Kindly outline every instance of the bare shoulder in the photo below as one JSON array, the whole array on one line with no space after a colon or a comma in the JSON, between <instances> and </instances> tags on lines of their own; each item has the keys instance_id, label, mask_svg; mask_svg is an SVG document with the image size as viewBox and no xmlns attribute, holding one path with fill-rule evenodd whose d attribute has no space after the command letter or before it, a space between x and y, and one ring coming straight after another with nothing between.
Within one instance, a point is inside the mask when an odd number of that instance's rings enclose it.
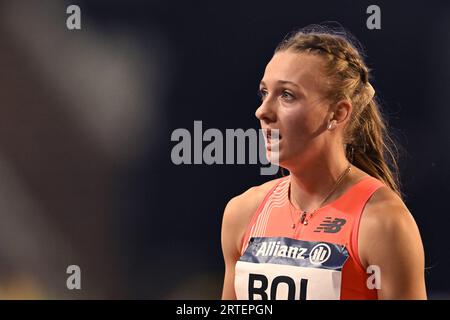
<instances>
[{"instance_id":1,"label":"bare shoulder","mask_svg":"<svg viewBox=\"0 0 450 320\"><path fill-rule=\"evenodd\" d=\"M279 178L251 188L239 195L233 198L228 202L224 211L222 222L221 239L222 250L225 264L225 269L224 284L222 292L222 299L236 299L236 295L234 287L235 269L235 265L240 255L240 246L245 233L246 228L250 222L251 218L266 195L270 190L279 180Z\"/></svg>"},{"instance_id":2,"label":"bare shoulder","mask_svg":"<svg viewBox=\"0 0 450 320\"><path fill-rule=\"evenodd\" d=\"M379 299L427 299L424 274L425 266L425 259L423 246L418 227L412 215L400 197L388 187L381 187L376 191L368 202L361 218L359 237L358 239L360 260L366 269L369 265L378 266L380 281L377 293Z\"/></svg>"},{"instance_id":3,"label":"bare shoulder","mask_svg":"<svg viewBox=\"0 0 450 320\"><path fill-rule=\"evenodd\" d=\"M236 248L238 248L240 241L253 215L267 194L275 185L280 179L274 179L260 185L252 187L240 194L234 197L228 202L224 211L222 225L222 238L231 238L234 243L235 240Z\"/></svg>"},{"instance_id":4,"label":"bare shoulder","mask_svg":"<svg viewBox=\"0 0 450 320\"><path fill-rule=\"evenodd\" d=\"M377 227L388 228L396 226L399 224L406 224L415 223L412 215L400 197L387 186L383 186L376 191L368 201L365 207L363 215L361 219L365 224L369 224L373 227Z\"/></svg>"},{"instance_id":5,"label":"bare shoulder","mask_svg":"<svg viewBox=\"0 0 450 320\"><path fill-rule=\"evenodd\" d=\"M252 187L247 190L239 195L232 198L228 203L225 210L226 213L231 212L231 216L236 211L242 212L247 211L252 211L256 210L259 205L267 194L275 185L280 179L275 179L256 186Z\"/></svg>"},{"instance_id":6,"label":"bare shoulder","mask_svg":"<svg viewBox=\"0 0 450 320\"><path fill-rule=\"evenodd\" d=\"M367 265L370 259L368 253L373 252L377 248L381 246L383 242L397 242L403 240L411 241L421 246L421 241L417 225L412 215L407 207L399 196L387 186L383 186L374 193L365 206L363 214L361 218L359 236L361 261L363 265Z\"/></svg>"}]
</instances>

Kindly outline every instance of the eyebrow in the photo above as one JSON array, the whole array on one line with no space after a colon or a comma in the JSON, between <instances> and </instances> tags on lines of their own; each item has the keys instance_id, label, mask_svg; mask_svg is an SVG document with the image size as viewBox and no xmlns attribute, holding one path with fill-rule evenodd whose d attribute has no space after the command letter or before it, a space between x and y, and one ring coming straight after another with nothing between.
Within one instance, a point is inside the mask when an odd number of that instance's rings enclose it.
<instances>
[{"instance_id":1,"label":"eyebrow","mask_svg":"<svg viewBox=\"0 0 450 320\"><path fill-rule=\"evenodd\" d=\"M288 84L295 85L293 86L299 87L298 84L295 83L291 81L283 80L277 80L276 82L280 84ZM266 86L265 82L263 81L261 81L260 84Z\"/></svg>"},{"instance_id":2,"label":"eyebrow","mask_svg":"<svg viewBox=\"0 0 450 320\"><path fill-rule=\"evenodd\" d=\"M284 84L289 84L293 85L297 87L299 87L298 84L295 83L291 81L283 80L278 80L277 83Z\"/></svg>"},{"instance_id":3,"label":"eyebrow","mask_svg":"<svg viewBox=\"0 0 450 320\"><path fill-rule=\"evenodd\" d=\"M289 84L294 86L300 90L303 94L305 94L305 90L300 86L294 82L286 80L277 80L276 82L279 84ZM261 80L260 85L265 86L266 86L265 82Z\"/></svg>"}]
</instances>

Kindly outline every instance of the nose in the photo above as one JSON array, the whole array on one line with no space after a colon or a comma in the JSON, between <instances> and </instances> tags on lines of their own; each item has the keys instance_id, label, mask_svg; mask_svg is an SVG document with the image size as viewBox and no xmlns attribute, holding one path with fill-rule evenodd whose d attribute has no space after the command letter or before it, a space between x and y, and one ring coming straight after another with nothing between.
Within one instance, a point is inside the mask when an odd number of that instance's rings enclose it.
<instances>
[{"instance_id":1,"label":"nose","mask_svg":"<svg viewBox=\"0 0 450 320\"><path fill-rule=\"evenodd\" d=\"M268 99L266 99L258 108L255 113L255 116L261 121L268 122L272 122L276 121L276 112L275 114L273 103L269 103Z\"/></svg>"}]
</instances>

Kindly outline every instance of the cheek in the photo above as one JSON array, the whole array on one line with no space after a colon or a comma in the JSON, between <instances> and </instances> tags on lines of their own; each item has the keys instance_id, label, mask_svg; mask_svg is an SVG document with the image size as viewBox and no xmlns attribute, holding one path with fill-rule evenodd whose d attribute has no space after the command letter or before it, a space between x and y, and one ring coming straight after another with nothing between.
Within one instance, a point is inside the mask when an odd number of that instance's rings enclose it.
<instances>
[{"instance_id":1,"label":"cheek","mask_svg":"<svg viewBox=\"0 0 450 320\"><path fill-rule=\"evenodd\" d=\"M285 135L291 141L308 139L315 131L315 120L310 113L303 112L299 109L298 111L287 114L284 120L283 127Z\"/></svg>"}]
</instances>

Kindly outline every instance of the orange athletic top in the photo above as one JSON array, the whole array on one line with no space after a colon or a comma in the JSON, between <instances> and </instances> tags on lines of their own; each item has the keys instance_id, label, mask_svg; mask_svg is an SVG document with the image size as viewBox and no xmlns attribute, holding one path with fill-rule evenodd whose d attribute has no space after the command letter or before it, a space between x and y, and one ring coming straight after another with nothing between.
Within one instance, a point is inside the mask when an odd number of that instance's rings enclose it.
<instances>
[{"instance_id":1,"label":"orange athletic top","mask_svg":"<svg viewBox=\"0 0 450 320\"><path fill-rule=\"evenodd\" d=\"M379 180L369 175L352 186L339 198L317 210L305 225L299 222L301 211L292 206L289 197L290 176L279 178L275 186L269 191L255 213L243 238L241 256L235 266L235 289L237 299L377 299L376 289L368 289L367 284L368 275L361 264L358 254L358 234L360 218L366 203L376 190L385 185ZM295 230L292 226L295 221Z\"/></svg>"}]
</instances>

